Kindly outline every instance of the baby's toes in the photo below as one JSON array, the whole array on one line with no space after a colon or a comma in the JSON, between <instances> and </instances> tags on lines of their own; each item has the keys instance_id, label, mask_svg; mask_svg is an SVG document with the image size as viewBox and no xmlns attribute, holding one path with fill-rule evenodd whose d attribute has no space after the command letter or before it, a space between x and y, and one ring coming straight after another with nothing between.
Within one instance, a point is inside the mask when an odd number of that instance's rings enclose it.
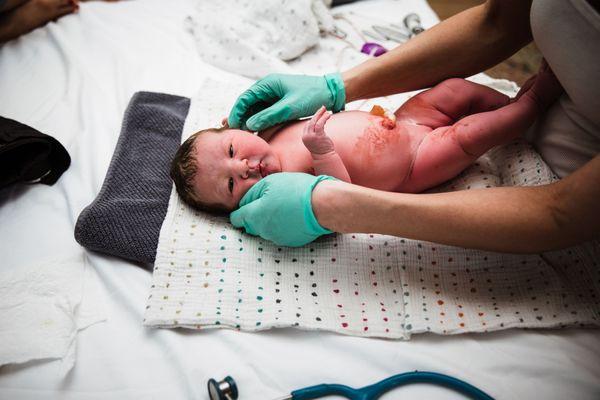
<instances>
[{"instance_id":1,"label":"baby's toes","mask_svg":"<svg viewBox=\"0 0 600 400\"><path fill-rule=\"evenodd\" d=\"M555 99L563 92L563 88L555 75L549 67L543 70L540 70L534 83L532 89L539 97L550 100L551 99Z\"/></svg>"}]
</instances>

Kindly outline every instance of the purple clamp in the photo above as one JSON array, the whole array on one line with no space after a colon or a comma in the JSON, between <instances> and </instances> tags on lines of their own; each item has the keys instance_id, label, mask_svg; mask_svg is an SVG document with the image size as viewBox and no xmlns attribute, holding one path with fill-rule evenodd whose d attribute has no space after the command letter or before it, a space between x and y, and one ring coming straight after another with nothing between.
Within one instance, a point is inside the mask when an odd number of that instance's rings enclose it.
<instances>
[{"instance_id":1,"label":"purple clamp","mask_svg":"<svg viewBox=\"0 0 600 400\"><path fill-rule=\"evenodd\" d=\"M371 56L377 57L387 52L387 49L380 45L380 44L372 42L365 42L361 48L361 52L367 54Z\"/></svg>"}]
</instances>

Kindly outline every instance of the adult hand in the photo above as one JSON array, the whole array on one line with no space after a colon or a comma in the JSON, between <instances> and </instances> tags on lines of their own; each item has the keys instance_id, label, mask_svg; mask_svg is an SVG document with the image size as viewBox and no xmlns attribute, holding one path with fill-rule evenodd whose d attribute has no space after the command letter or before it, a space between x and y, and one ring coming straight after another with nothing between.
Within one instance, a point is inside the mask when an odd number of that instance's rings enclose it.
<instances>
[{"instance_id":1,"label":"adult hand","mask_svg":"<svg viewBox=\"0 0 600 400\"><path fill-rule=\"evenodd\" d=\"M256 82L237 99L228 118L229 127L258 131L283 122L313 115L323 104L327 109L337 112L343 109L346 100L344 84L340 74L336 73L321 76L271 74Z\"/></svg>"},{"instance_id":2,"label":"adult hand","mask_svg":"<svg viewBox=\"0 0 600 400\"><path fill-rule=\"evenodd\" d=\"M260 236L279 245L294 247L302 246L331 231L322 227L317 221L312 209L311 197L313 189L319 182L335 178L326 175L316 176L303 173L286 173L270 174L258 182L245 194L240 203L240 208L229 215L231 222L235 227L243 227L247 233Z\"/></svg>"}]
</instances>

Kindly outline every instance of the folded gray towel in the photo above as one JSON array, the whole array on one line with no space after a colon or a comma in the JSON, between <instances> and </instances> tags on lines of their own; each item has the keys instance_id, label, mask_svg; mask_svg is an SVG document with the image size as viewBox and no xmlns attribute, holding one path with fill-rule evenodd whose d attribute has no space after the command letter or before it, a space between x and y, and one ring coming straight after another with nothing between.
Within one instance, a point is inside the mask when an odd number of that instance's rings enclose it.
<instances>
[{"instance_id":1,"label":"folded gray towel","mask_svg":"<svg viewBox=\"0 0 600 400\"><path fill-rule=\"evenodd\" d=\"M75 229L75 239L83 246L89 249L144 263L143 268L152 269L162 223L166 215L172 184L168 173L170 161L180 144L183 127L190 105L190 98L158 93L138 92L132 98L125 113L120 136L101 190L95 200L80 213Z\"/></svg>"}]
</instances>

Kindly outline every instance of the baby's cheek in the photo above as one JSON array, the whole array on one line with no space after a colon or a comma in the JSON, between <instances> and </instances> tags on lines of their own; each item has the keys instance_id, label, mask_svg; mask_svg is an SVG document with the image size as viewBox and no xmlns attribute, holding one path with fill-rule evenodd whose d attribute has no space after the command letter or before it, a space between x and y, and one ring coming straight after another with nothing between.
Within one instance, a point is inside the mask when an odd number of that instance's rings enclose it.
<instances>
[{"instance_id":1,"label":"baby's cheek","mask_svg":"<svg viewBox=\"0 0 600 400\"><path fill-rule=\"evenodd\" d=\"M253 180L251 181L247 180L242 185L241 184L237 194L236 199L238 206L244 195L259 181L257 180Z\"/></svg>"}]
</instances>

